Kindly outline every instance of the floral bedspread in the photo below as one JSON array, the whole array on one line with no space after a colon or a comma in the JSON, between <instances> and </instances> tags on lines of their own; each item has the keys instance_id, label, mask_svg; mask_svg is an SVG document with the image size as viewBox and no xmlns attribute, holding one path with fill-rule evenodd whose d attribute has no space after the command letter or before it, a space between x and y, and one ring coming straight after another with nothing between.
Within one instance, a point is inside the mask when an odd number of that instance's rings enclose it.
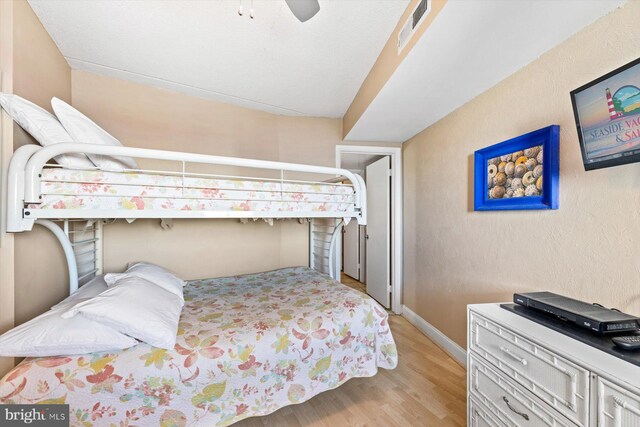
<instances>
[{"instance_id":1,"label":"floral bedspread","mask_svg":"<svg viewBox=\"0 0 640 427\"><path fill-rule=\"evenodd\" d=\"M341 184L315 184L299 182L284 182L267 180L198 178L144 173L92 171L51 168L44 170L41 185L43 197L41 204L31 207L45 209L152 210L203 210L226 211L287 212L295 211L308 212L346 212L353 209L354 191L352 186Z\"/></svg>"},{"instance_id":2,"label":"floral bedspread","mask_svg":"<svg viewBox=\"0 0 640 427\"><path fill-rule=\"evenodd\" d=\"M170 351L142 344L120 352L26 359L0 380L0 403L68 403L71 409L71 424L79 426L147 426L225 426L247 417L268 414L284 406L302 402L321 392L337 387L353 377L368 377L376 374L378 367L393 369L397 363L396 347L388 323L387 313L368 296L339 283L325 275L304 266L242 276L192 281L185 287L186 303L182 314L176 347Z\"/></svg>"}]
</instances>

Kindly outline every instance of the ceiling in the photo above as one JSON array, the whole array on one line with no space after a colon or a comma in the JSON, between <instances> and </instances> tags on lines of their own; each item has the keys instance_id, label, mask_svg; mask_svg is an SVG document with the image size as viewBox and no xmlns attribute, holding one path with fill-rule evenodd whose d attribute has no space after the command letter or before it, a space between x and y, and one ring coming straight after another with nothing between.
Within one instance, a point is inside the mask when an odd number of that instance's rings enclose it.
<instances>
[{"instance_id":1,"label":"ceiling","mask_svg":"<svg viewBox=\"0 0 640 427\"><path fill-rule=\"evenodd\" d=\"M534 60L541 55L621 4L623 0L493 0L472 1L450 0L345 138L351 140L403 142L437 121Z\"/></svg>"},{"instance_id":2,"label":"ceiling","mask_svg":"<svg viewBox=\"0 0 640 427\"><path fill-rule=\"evenodd\" d=\"M254 0L255 19L248 18L251 0L243 0L244 16L237 15L240 0L141 0L137 1L119 0L28 0L31 6L72 68L157 86L189 94L280 114L331 117L342 117L347 109L407 6L409 0L320 0L321 11L309 21L301 23L293 16L283 0Z\"/></svg>"}]
</instances>

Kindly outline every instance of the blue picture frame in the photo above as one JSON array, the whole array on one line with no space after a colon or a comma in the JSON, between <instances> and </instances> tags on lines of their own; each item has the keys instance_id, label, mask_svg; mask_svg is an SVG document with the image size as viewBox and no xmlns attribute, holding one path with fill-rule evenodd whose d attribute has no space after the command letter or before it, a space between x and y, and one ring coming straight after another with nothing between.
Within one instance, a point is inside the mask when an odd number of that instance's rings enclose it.
<instances>
[{"instance_id":1,"label":"blue picture frame","mask_svg":"<svg viewBox=\"0 0 640 427\"><path fill-rule=\"evenodd\" d=\"M478 211L499 210L524 210L547 209L558 209L559 169L559 142L560 126L552 125L476 151L474 157L474 210ZM488 160L542 145L542 194L535 196L503 198L490 198L488 185L489 175Z\"/></svg>"}]
</instances>

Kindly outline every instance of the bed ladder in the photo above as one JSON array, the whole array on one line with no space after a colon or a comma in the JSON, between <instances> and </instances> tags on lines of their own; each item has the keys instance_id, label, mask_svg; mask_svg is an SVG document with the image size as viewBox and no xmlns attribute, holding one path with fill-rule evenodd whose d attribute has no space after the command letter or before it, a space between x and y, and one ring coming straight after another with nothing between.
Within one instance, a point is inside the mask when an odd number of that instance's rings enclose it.
<instances>
[{"instance_id":1,"label":"bed ladder","mask_svg":"<svg viewBox=\"0 0 640 427\"><path fill-rule=\"evenodd\" d=\"M103 257L102 248L103 221L99 220L92 221L68 219L64 221L64 231L71 243L77 264L78 285L82 286L97 275L102 274L103 267L102 262Z\"/></svg>"},{"instance_id":2,"label":"bed ladder","mask_svg":"<svg viewBox=\"0 0 640 427\"><path fill-rule=\"evenodd\" d=\"M310 224L310 267L316 270L327 274L336 280L340 281L341 261L341 251L337 249L341 246L341 231L343 226L344 220L340 218L313 218Z\"/></svg>"},{"instance_id":3,"label":"bed ladder","mask_svg":"<svg viewBox=\"0 0 640 427\"><path fill-rule=\"evenodd\" d=\"M52 220L40 219L35 221L36 225L42 226L52 232L62 246L67 263L69 274L69 290L70 294L102 272L103 268L102 261L103 257L102 238L103 225L102 221L73 220L67 219L62 221L62 227Z\"/></svg>"}]
</instances>

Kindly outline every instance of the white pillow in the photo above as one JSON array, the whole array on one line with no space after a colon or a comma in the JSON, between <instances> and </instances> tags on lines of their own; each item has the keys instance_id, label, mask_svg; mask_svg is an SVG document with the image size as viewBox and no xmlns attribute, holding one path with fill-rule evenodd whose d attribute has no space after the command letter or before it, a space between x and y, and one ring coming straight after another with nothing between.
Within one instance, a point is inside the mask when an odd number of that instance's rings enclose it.
<instances>
[{"instance_id":1,"label":"white pillow","mask_svg":"<svg viewBox=\"0 0 640 427\"><path fill-rule=\"evenodd\" d=\"M120 350L139 344L136 340L109 327L80 316L69 318L63 318L62 314L66 312L69 305L55 310L51 310L11 330L0 336L0 356L7 357L33 357L58 356ZM84 300L75 300L79 302Z\"/></svg>"},{"instance_id":2,"label":"white pillow","mask_svg":"<svg viewBox=\"0 0 640 427\"><path fill-rule=\"evenodd\" d=\"M119 280L126 277L140 277L174 294L179 297L184 301L183 288L186 282L179 278L162 267L150 263L140 262L131 266L123 273L108 273L103 277L108 286L112 286Z\"/></svg>"},{"instance_id":3,"label":"white pillow","mask_svg":"<svg viewBox=\"0 0 640 427\"><path fill-rule=\"evenodd\" d=\"M71 136L75 142L101 145L118 146L123 146L120 142L83 114L63 101L54 97L51 101L52 108L65 129ZM125 156L107 156L92 154L86 154L95 165L104 170L120 171L124 169L138 169L139 167L133 158Z\"/></svg>"},{"instance_id":4,"label":"white pillow","mask_svg":"<svg viewBox=\"0 0 640 427\"><path fill-rule=\"evenodd\" d=\"M108 289L107 283L105 282L104 277L101 275L97 276L82 286L68 297L59 303L50 308L55 309L64 306L68 308L70 303L78 303L81 298L82 300L91 298L96 296L104 291Z\"/></svg>"},{"instance_id":5,"label":"white pillow","mask_svg":"<svg viewBox=\"0 0 640 427\"><path fill-rule=\"evenodd\" d=\"M148 262L140 261L142 262L128 263L127 266L127 270L139 265L145 265L156 269L160 272L161 271L173 278L175 280L181 282L182 286L186 286L187 282L179 277L178 274L173 271L159 265Z\"/></svg>"},{"instance_id":6,"label":"white pillow","mask_svg":"<svg viewBox=\"0 0 640 427\"><path fill-rule=\"evenodd\" d=\"M175 346L177 332L183 301L175 295L142 278L131 276L120 279L106 291L91 299L77 304L63 314L63 318L71 318L79 314L83 317L93 320L120 332L159 348L171 349Z\"/></svg>"},{"instance_id":7,"label":"white pillow","mask_svg":"<svg viewBox=\"0 0 640 427\"><path fill-rule=\"evenodd\" d=\"M0 93L0 104L16 123L37 140L39 144L44 147L59 143L70 142L75 142L57 119L47 111L25 99L13 94ZM54 158L58 164L67 168L80 169L95 168L94 164L88 159L86 155L79 153L73 153L56 156Z\"/></svg>"}]
</instances>

